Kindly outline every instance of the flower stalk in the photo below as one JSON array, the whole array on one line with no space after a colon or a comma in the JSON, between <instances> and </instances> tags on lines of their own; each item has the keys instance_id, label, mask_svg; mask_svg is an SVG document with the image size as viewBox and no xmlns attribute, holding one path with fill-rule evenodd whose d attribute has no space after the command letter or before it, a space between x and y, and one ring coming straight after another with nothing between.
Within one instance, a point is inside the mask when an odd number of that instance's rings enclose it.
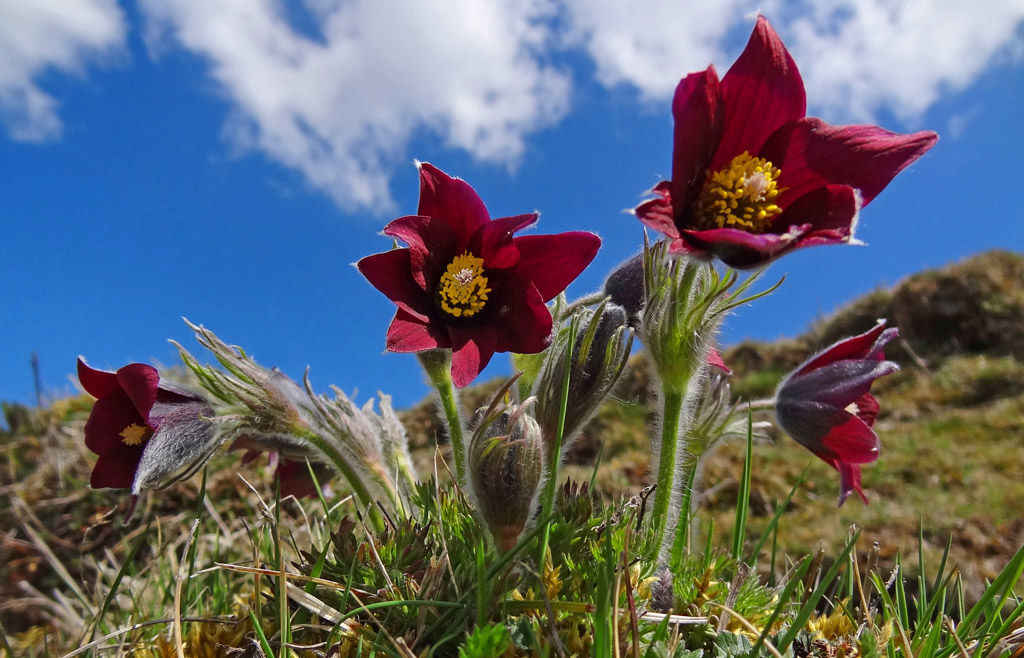
<instances>
[{"instance_id":1,"label":"flower stalk","mask_svg":"<svg viewBox=\"0 0 1024 658\"><path fill-rule=\"evenodd\" d=\"M467 448L464 437L463 425L460 417L457 393L451 373L451 351L444 349L434 349L417 353L417 356L437 394L450 442L452 455L455 466L456 481L461 486L468 484Z\"/></svg>"}]
</instances>

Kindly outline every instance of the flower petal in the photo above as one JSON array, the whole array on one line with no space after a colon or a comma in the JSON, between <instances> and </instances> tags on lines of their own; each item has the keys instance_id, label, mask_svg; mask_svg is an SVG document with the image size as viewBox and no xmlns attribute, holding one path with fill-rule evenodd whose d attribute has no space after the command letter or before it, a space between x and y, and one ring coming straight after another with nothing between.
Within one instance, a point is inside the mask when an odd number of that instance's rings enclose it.
<instances>
[{"instance_id":1,"label":"flower petal","mask_svg":"<svg viewBox=\"0 0 1024 658\"><path fill-rule=\"evenodd\" d=\"M835 452L844 463L859 464L873 462L878 458L880 450L880 442L876 433L863 421L855 415L848 414L845 422L834 426L822 440L823 445Z\"/></svg>"},{"instance_id":2,"label":"flower petal","mask_svg":"<svg viewBox=\"0 0 1024 658\"><path fill-rule=\"evenodd\" d=\"M120 386L131 400L135 407L148 424L150 412L157 398L160 378L157 370L153 367L146 364L134 363L120 368L117 372L117 378Z\"/></svg>"},{"instance_id":3,"label":"flower petal","mask_svg":"<svg viewBox=\"0 0 1024 658\"><path fill-rule=\"evenodd\" d=\"M451 347L450 340L443 327L408 313L400 308L397 312L387 332L386 341L386 347L388 351L404 353L421 351L430 349Z\"/></svg>"},{"instance_id":4,"label":"flower petal","mask_svg":"<svg viewBox=\"0 0 1024 658\"><path fill-rule=\"evenodd\" d=\"M478 229L469 242L469 251L484 261L484 267L489 270L498 269L509 269L515 267L520 258L520 254L513 241L513 233L536 222L538 217L537 213L531 213L522 215L501 218L490 221Z\"/></svg>"},{"instance_id":5,"label":"flower petal","mask_svg":"<svg viewBox=\"0 0 1024 658\"><path fill-rule=\"evenodd\" d=\"M856 416L866 423L869 427L873 426L877 418L880 408L878 402L870 393L866 393L854 403L856 410Z\"/></svg>"},{"instance_id":6,"label":"flower petal","mask_svg":"<svg viewBox=\"0 0 1024 658\"><path fill-rule=\"evenodd\" d=\"M551 300L564 290L592 262L602 244L599 237L589 232L574 231L553 235L526 236L515 238L515 245L521 257L515 272L517 276L531 281L538 291L543 302Z\"/></svg>"},{"instance_id":7,"label":"flower petal","mask_svg":"<svg viewBox=\"0 0 1024 658\"><path fill-rule=\"evenodd\" d=\"M126 447L120 433L133 424L141 428L147 427L147 421L139 413L136 407L126 393L119 390L113 394L105 396L96 401L84 428L85 444L92 452L99 455L115 454Z\"/></svg>"},{"instance_id":8,"label":"flower petal","mask_svg":"<svg viewBox=\"0 0 1024 658\"><path fill-rule=\"evenodd\" d=\"M861 204L859 192L850 186L836 184L824 186L811 191L797 198L787 199L788 203L784 211L772 225L772 231L781 232L782 227L797 225L806 225L811 228L801 242L811 239L813 244L832 244L851 241Z\"/></svg>"},{"instance_id":9,"label":"flower petal","mask_svg":"<svg viewBox=\"0 0 1024 658\"><path fill-rule=\"evenodd\" d=\"M548 345L553 323L551 315L540 293L530 281L520 278L511 278L502 289L502 294L497 307L500 311L492 323L496 332L496 351L532 354L542 352Z\"/></svg>"},{"instance_id":10,"label":"flower petal","mask_svg":"<svg viewBox=\"0 0 1024 658\"><path fill-rule=\"evenodd\" d=\"M481 226L489 221L490 217L483 202L470 185L463 180L451 177L429 163L421 163L419 167L421 188L417 215L440 218L449 224L458 239L456 248L460 254L467 246L469 237Z\"/></svg>"},{"instance_id":11,"label":"flower petal","mask_svg":"<svg viewBox=\"0 0 1024 658\"><path fill-rule=\"evenodd\" d=\"M662 181L649 192L656 197L643 202L636 207L633 212L640 221L652 229L661 233L673 240L679 240L679 230L676 226L674 221L671 189L673 184L669 181Z\"/></svg>"},{"instance_id":12,"label":"flower petal","mask_svg":"<svg viewBox=\"0 0 1024 658\"><path fill-rule=\"evenodd\" d=\"M724 108L724 128L718 148L711 163L711 170L716 171L726 166L730 160L746 151L753 156L759 152L769 137L781 126L806 116L806 97L803 82L795 63L775 31L764 17L760 16L744 50L722 79L721 92Z\"/></svg>"},{"instance_id":13,"label":"flower petal","mask_svg":"<svg viewBox=\"0 0 1024 658\"><path fill-rule=\"evenodd\" d=\"M838 505L841 507L849 496L855 489L866 506L868 504L868 500L861 487L861 470L858 465L839 462L834 467L839 471L841 478L841 484L840 495Z\"/></svg>"},{"instance_id":14,"label":"flower petal","mask_svg":"<svg viewBox=\"0 0 1024 658\"><path fill-rule=\"evenodd\" d=\"M112 488L127 489L131 487L134 480L136 470L142 454L142 450L136 450L132 453L123 452L101 455L93 468L90 478L90 486L95 489L102 488Z\"/></svg>"},{"instance_id":15,"label":"flower petal","mask_svg":"<svg viewBox=\"0 0 1024 658\"><path fill-rule=\"evenodd\" d=\"M448 264L457 255L456 248L458 238L448 223L441 218L418 216L405 216L392 221L383 230L384 234L404 241L409 247L410 266L412 278L422 290L429 294L440 278Z\"/></svg>"},{"instance_id":16,"label":"flower petal","mask_svg":"<svg viewBox=\"0 0 1024 658\"><path fill-rule=\"evenodd\" d=\"M862 334L844 339L837 342L813 356L795 371L795 375L801 375L833 362L849 359L857 359L870 358L874 360L881 360L885 358L881 351L883 346L898 335L898 328L885 329L886 320L882 319L875 327Z\"/></svg>"},{"instance_id":17,"label":"flower petal","mask_svg":"<svg viewBox=\"0 0 1024 658\"><path fill-rule=\"evenodd\" d=\"M463 327L453 326L449 327L453 350L451 372L455 386L459 388L463 388L472 382L488 364L495 351L497 342L495 328L489 324L477 327Z\"/></svg>"},{"instance_id":18,"label":"flower petal","mask_svg":"<svg viewBox=\"0 0 1024 658\"><path fill-rule=\"evenodd\" d=\"M116 373L94 369L87 365L82 357L79 356L77 366L79 380L83 388L91 395L96 398L102 398L112 394L121 390Z\"/></svg>"},{"instance_id":19,"label":"flower petal","mask_svg":"<svg viewBox=\"0 0 1024 658\"><path fill-rule=\"evenodd\" d=\"M869 392L872 384L876 379L900 370L897 363L890 361L877 361L866 359L847 359L824 364L812 370L791 376L779 387L777 397L781 399L814 401L839 409L845 409Z\"/></svg>"},{"instance_id":20,"label":"flower petal","mask_svg":"<svg viewBox=\"0 0 1024 658\"><path fill-rule=\"evenodd\" d=\"M799 443L823 460L829 463L836 459L852 463L866 463L877 459L879 447L878 437L864 421L842 409L818 402L778 398L776 405L776 418L780 427Z\"/></svg>"},{"instance_id":21,"label":"flower petal","mask_svg":"<svg viewBox=\"0 0 1024 658\"><path fill-rule=\"evenodd\" d=\"M816 118L805 118L783 126L768 139L760 155L770 160L781 170L778 186L787 188L786 197L800 196L816 188L835 183L847 185L859 189L865 206L875 198L900 171L920 157L936 143L938 136L932 131L923 131L911 134L899 134L871 125L832 126Z\"/></svg>"},{"instance_id":22,"label":"flower petal","mask_svg":"<svg viewBox=\"0 0 1024 658\"><path fill-rule=\"evenodd\" d=\"M726 109L723 105L722 92L715 66L709 66L705 71L689 74L680 81L674 95L672 109L674 120L673 158L671 191L677 225L682 226L681 219L686 216L701 190L705 176L722 136Z\"/></svg>"},{"instance_id":23,"label":"flower petal","mask_svg":"<svg viewBox=\"0 0 1024 658\"><path fill-rule=\"evenodd\" d=\"M696 247L712 254L727 265L737 269L746 269L764 265L796 246L799 238L811 229L808 225L802 226L791 226L789 231L784 234L767 233L755 234L737 229L727 228L698 231L682 230L683 239ZM675 252L673 244L670 248L670 252Z\"/></svg>"},{"instance_id":24,"label":"flower petal","mask_svg":"<svg viewBox=\"0 0 1024 658\"><path fill-rule=\"evenodd\" d=\"M406 313L426 322L432 312L431 305L428 294L417 285L412 273L410 249L395 249L365 257L355 265L367 280Z\"/></svg>"},{"instance_id":25,"label":"flower petal","mask_svg":"<svg viewBox=\"0 0 1024 658\"><path fill-rule=\"evenodd\" d=\"M717 368L727 374L731 374L732 372L725 363L720 353L716 348L712 347L709 351L705 362L710 366Z\"/></svg>"}]
</instances>

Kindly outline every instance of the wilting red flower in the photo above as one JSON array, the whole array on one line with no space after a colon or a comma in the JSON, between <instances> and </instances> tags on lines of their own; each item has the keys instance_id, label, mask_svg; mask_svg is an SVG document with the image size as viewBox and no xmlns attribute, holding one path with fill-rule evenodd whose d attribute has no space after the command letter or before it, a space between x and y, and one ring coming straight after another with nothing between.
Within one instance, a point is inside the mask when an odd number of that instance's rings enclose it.
<instances>
[{"instance_id":1,"label":"wilting red flower","mask_svg":"<svg viewBox=\"0 0 1024 658\"><path fill-rule=\"evenodd\" d=\"M288 459L276 451L268 451L268 464L280 484L281 497L293 496L298 499L317 497L317 482L326 498L331 496L328 483L333 477L334 473L330 466L316 462L309 462L316 476L316 482L311 476L305 460ZM236 440L228 450L246 449L241 459L241 464L248 464L259 457L264 452L256 447L259 442L253 442L247 436Z\"/></svg>"},{"instance_id":2,"label":"wilting red flower","mask_svg":"<svg viewBox=\"0 0 1024 658\"><path fill-rule=\"evenodd\" d=\"M863 334L842 340L812 357L783 380L776 393L776 415L779 426L792 437L838 471L841 476L840 506L854 489L867 504L867 499L861 488L860 464L871 462L878 458L880 442L872 428L879 410L878 403L869 391L875 379L899 370L898 364L884 359L883 346L899 334L896 328L885 329L885 320L881 320L874 328Z\"/></svg>"},{"instance_id":3,"label":"wilting red flower","mask_svg":"<svg viewBox=\"0 0 1024 658\"><path fill-rule=\"evenodd\" d=\"M587 232L512 237L515 232L537 222L536 213L491 220L482 200L466 182L449 176L428 163L419 164L421 185L418 214L395 219L385 227L383 234L402 240L408 247L369 256L356 263L361 273L399 307L387 333L386 349L396 352L416 352L438 348L452 348L452 374L455 385L463 388L479 374L495 352L539 353L547 346L552 327L552 318L545 304L565 289L593 259L600 245L599 237Z\"/></svg>"},{"instance_id":4,"label":"wilting red flower","mask_svg":"<svg viewBox=\"0 0 1024 658\"><path fill-rule=\"evenodd\" d=\"M113 372L92 369L79 357L78 364L78 377L84 389L97 399L84 428L86 446L99 457L91 475L90 483L93 488L132 488L136 494L154 481L201 455L212 437L212 410L203 398L191 392L161 383L157 369L145 364L133 363ZM140 464L148 453L151 464L140 470ZM139 482L136 476L144 470L144 482Z\"/></svg>"},{"instance_id":5,"label":"wilting red flower","mask_svg":"<svg viewBox=\"0 0 1024 658\"><path fill-rule=\"evenodd\" d=\"M900 171L926 152L938 139L930 130L902 136L872 125L833 126L806 116L806 99L802 79L788 51L765 18L759 17L748 45L720 82L714 66L681 79L672 102L675 123L672 180L659 183L651 192L656 196L634 210L640 221L670 238L670 252L717 257L731 267L746 268L762 265L794 248L852 241L859 208L873 200Z\"/></svg>"}]
</instances>

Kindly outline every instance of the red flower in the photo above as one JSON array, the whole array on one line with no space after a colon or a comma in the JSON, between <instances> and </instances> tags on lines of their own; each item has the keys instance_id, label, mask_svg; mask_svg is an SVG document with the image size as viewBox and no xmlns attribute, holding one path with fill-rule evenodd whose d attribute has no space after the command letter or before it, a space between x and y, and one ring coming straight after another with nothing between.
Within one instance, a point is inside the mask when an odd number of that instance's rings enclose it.
<instances>
[{"instance_id":1,"label":"red flower","mask_svg":"<svg viewBox=\"0 0 1024 658\"><path fill-rule=\"evenodd\" d=\"M333 478L334 472L329 466L316 462L309 462L316 476L316 481L310 476L309 467L304 459L295 460L284 457L277 451L268 451L267 456L269 465L280 485L281 498L292 496L299 499L316 497L318 495L317 482L325 497L330 497L331 491L328 483ZM243 465L252 462L264 452L256 447L257 443L250 441L248 437L242 437L234 442L228 450L246 449L241 459Z\"/></svg>"},{"instance_id":2,"label":"red flower","mask_svg":"<svg viewBox=\"0 0 1024 658\"><path fill-rule=\"evenodd\" d=\"M929 130L902 136L872 125L833 126L806 116L805 92L801 76L783 43L764 17L759 17L746 48L720 82L714 66L681 79L672 104L675 123L672 180L659 183L652 191L655 197L634 209L640 221L670 238L670 252L717 257L731 267L746 268L762 265L792 249L813 245L851 242L859 208L874 199L898 173L933 146L938 136Z\"/></svg>"},{"instance_id":3,"label":"red flower","mask_svg":"<svg viewBox=\"0 0 1024 658\"><path fill-rule=\"evenodd\" d=\"M811 358L784 379L776 393L776 415L779 426L797 441L838 471L841 476L840 506L854 489L867 504L867 499L862 490L860 465L877 459L880 447L879 440L872 427L879 411L878 403L869 391L875 379L899 370L898 364L884 359L883 346L899 334L896 328L885 329L885 321L881 320L874 328L864 334L839 341Z\"/></svg>"},{"instance_id":4,"label":"red flower","mask_svg":"<svg viewBox=\"0 0 1024 658\"><path fill-rule=\"evenodd\" d=\"M492 220L476 192L465 181L450 177L429 163L419 164L421 185L418 214L395 219L385 227L383 234L402 240L408 247L369 256L356 263L361 273L399 307L387 333L386 349L396 352L416 352L438 348L452 348L452 374L455 385L463 388L479 374L495 352L539 353L547 346L552 327L552 318L545 304L565 289L593 259L600 245L599 237L587 232L512 237L515 232L537 222L537 212Z\"/></svg>"},{"instance_id":5,"label":"red flower","mask_svg":"<svg viewBox=\"0 0 1024 658\"><path fill-rule=\"evenodd\" d=\"M97 399L84 428L86 446L99 457L91 475L90 483L93 488L132 488L136 494L152 482L204 454L213 430L212 425L207 419L214 414L203 398L190 392L163 384L156 369L146 364L136 363L124 366L115 373L93 369L79 357L78 364L78 377L84 389ZM141 469L140 464L148 453L152 463ZM137 475L144 472L146 482L137 482Z\"/></svg>"}]
</instances>

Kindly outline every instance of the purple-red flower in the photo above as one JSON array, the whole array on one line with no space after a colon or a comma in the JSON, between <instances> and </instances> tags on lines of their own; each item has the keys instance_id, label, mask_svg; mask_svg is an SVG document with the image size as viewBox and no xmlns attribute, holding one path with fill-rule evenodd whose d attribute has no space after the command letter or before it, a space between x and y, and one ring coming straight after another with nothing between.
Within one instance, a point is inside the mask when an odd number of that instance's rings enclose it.
<instances>
[{"instance_id":1,"label":"purple-red flower","mask_svg":"<svg viewBox=\"0 0 1024 658\"><path fill-rule=\"evenodd\" d=\"M284 457L277 451L267 452L269 466L279 483L281 497L292 496L299 499L317 497L317 483L326 497L330 497L329 481L333 478L334 472L329 466L316 462L311 462L309 467L304 459L295 460ZM229 450L246 449L241 459L241 464L248 464L259 457L264 451L254 447L257 443L250 441L246 436L233 442ZM310 473L310 465L316 477L315 482Z\"/></svg>"},{"instance_id":2,"label":"purple-red flower","mask_svg":"<svg viewBox=\"0 0 1024 658\"><path fill-rule=\"evenodd\" d=\"M537 212L491 220L482 200L466 182L449 176L428 163L419 165L421 189L417 215L397 218L387 225L382 233L405 242L408 247L365 257L356 264L362 274L399 307L387 333L386 349L396 352L416 352L438 348L452 349L452 374L455 386L465 387L481 372L495 352L539 353L547 346L553 322L546 303L565 289L594 258L600 245L599 237L587 232L512 237L515 232L537 222Z\"/></svg>"},{"instance_id":3,"label":"purple-red flower","mask_svg":"<svg viewBox=\"0 0 1024 658\"><path fill-rule=\"evenodd\" d=\"M884 359L883 346L899 334L896 328L885 329L885 321L881 320L876 326L866 333L840 341L812 357L784 379L776 392L776 415L779 426L793 438L838 471L841 476L840 506L855 489L866 504L867 499L861 487L860 464L872 462L879 456L880 442L872 428L879 410L878 403L869 391L875 379L899 370L898 364Z\"/></svg>"},{"instance_id":4,"label":"purple-red flower","mask_svg":"<svg viewBox=\"0 0 1024 658\"><path fill-rule=\"evenodd\" d=\"M759 17L748 45L720 82L714 66L681 79L672 102L675 123L672 180L659 183L652 191L655 197L634 209L640 221L670 238L670 252L718 258L731 267L746 268L762 265L795 248L852 241L859 208L874 199L898 173L933 146L938 136L929 130L903 136L872 125L833 126L807 116L803 81L788 51L766 19Z\"/></svg>"},{"instance_id":5,"label":"purple-red flower","mask_svg":"<svg viewBox=\"0 0 1024 658\"><path fill-rule=\"evenodd\" d=\"M83 388L97 399L84 428L86 446L99 457L91 474L90 483L93 488L132 488L135 494L152 483L149 478L158 479L200 455L212 435L212 410L203 398L191 392L161 383L157 370L147 364L133 363L112 372L92 369L79 357L78 376ZM147 453L153 463L141 470L140 465ZM137 476L143 469L145 482L137 482Z\"/></svg>"}]
</instances>

